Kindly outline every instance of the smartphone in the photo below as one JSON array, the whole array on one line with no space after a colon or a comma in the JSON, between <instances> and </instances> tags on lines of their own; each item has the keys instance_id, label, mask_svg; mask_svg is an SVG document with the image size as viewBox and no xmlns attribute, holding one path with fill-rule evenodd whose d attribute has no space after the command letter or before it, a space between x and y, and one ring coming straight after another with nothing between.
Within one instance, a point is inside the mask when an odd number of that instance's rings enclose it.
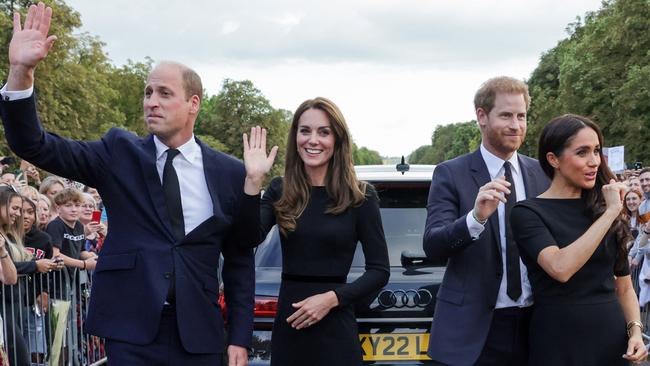
<instances>
[{"instance_id":1,"label":"smartphone","mask_svg":"<svg viewBox=\"0 0 650 366\"><path fill-rule=\"evenodd\" d=\"M0 159L0 164L5 165L11 165L15 163L16 161L17 160L13 157L9 156L7 157L6 157L1 160Z\"/></svg>"},{"instance_id":2,"label":"smartphone","mask_svg":"<svg viewBox=\"0 0 650 366\"><path fill-rule=\"evenodd\" d=\"M96 223L100 223L101 217L101 211L97 210L96 210L92 212L92 216L91 221Z\"/></svg>"}]
</instances>

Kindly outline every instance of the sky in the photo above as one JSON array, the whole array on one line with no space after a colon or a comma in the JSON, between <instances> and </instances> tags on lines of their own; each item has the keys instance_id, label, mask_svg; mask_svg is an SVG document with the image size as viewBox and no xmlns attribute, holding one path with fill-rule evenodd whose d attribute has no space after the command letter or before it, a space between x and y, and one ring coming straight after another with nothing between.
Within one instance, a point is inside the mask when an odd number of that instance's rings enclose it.
<instances>
[{"instance_id":1,"label":"sky","mask_svg":"<svg viewBox=\"0 0 650 366\"><path fill-rule=\"evenodd\" d=\"M106 43L105 50L114 64L119 66L130 60L143 62L147 56L157 61L170 60L182 62L198 72L209 95L218 94L224 79L251 80L274 107L294 111L302 101L318 96L328 97L342 110L356 144L377 151L383 156L407 155L420 146L430 144L436 125L474 120L473 97L481 83L493 76L504 75L527 79L535 68L541 55L567 36L566 26L588 12L600 9L601 0L485 0L481 1L423 0L275 0L271 1L175 0L113 0L109 1L67 0L68 4L80 13L83 24L81 31L97 36Z\"/></svg>"}]
</instances>

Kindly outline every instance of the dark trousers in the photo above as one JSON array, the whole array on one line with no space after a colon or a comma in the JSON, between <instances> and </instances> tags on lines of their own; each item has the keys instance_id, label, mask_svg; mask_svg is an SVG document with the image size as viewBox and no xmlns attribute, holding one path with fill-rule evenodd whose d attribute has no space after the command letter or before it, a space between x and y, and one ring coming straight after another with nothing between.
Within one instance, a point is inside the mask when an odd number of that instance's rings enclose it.
<instances>
[{"instance_id":1,"label":"dark trousers","mask_svg":"<svg viewBox=\"0 0 650 366\"><path fill-rule=\"evenodd\" d=\"M491 326L483 349L476 364L478 366L523 366L527 365L528 357L528 332L532 310L531 307L523 308L512 307L494 310Z\"/></svg>"},{"instance_id":2,"label":"dark trousers","mask_svg":"<svg viewBox=\"0 0 650 366\"><path fill-rule=\"evenodd\" d=\"M222 354L192 354L187 352L182 345L179 335L175 309L171 306L165 306L162 316L158 333L152 343L145 345L139 345L113 340L106 340L106 351L109 366L203 366L207 365L212 366L222 366Z\"/></svg>"}]
</instances>

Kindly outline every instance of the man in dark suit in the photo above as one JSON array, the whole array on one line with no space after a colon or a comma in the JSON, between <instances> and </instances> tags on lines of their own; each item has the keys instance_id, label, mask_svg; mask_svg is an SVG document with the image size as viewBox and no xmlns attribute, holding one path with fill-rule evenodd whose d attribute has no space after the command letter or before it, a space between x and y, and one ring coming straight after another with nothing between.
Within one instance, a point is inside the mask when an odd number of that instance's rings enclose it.
<instances>
[{"instance_id":1,"label":"man in dark suit","mask_svg":"<svg viewBox=\"0 0 650 366\"><path fill-rule=\"evenodd\" d=\"M147 80L143 104L145 121L151 134L144 138L116 128L107 132L100 141L84 142L69 140L42 130L36 112L33 84L35 67L47 54L56 37L48 35L52 11L40 3L31 7L22 30L19 14L14 16L14 32L9 51L10 69L7 84L3 87L0 105L7 141L16 154L46 170L97 188L102 197L111 222L110 231L96 265L86 329L90 333L106 338L110 365L219 365L225 348L224 321L217 302L219 294L218 268L220 253L224 256L222 275L228 312L228 356L230 365L247 365L247 348L251 345L253 314L254 270L252 247L261 241L259 233L259 192L265 174L272 164L277 148L267 156L265 150L265 132L258 128L252 130L250 144L246 141L245 166L236 159L211 149L193 136L193 126L199 111L202 88L200 79L194 71L178 63L162 63L154 68Z\"/></svg>"},{"instance_id":2,"label":"man in dark suit","mask_svg":"<svg viewBox=\"0 0 650 366\"><path fill-rule=\"evenodd\" d=\"M432 326L428 354L432 359L451 365L525 365L527 360L527 330L532 298L525 267L520 261L516 245L511 237L508 220L509 211L516 201L536 196L546 189L548 181L536 160L517 153L526 133L526 116L530 99L527 87L523 82L509 77L497 77L485 82L476 94L474 102L482 140L480 148L476 151L437 165L433 175L427 208L428 212L423 247L428 257L437 260L447 260L447 269L438 293Z\"/></svg>"}]
</instances>

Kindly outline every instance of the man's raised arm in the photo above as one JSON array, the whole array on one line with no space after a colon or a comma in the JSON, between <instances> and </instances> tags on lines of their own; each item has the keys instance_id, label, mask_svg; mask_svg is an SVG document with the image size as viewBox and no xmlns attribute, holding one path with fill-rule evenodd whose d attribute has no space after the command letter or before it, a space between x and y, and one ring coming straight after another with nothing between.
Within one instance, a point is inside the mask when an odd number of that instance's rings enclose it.
<instances>
[{"instance_id":1,"label":"man's raised arm","mask_svg":"<svg viewBox=\"0 0 650 366\"><path fill-rule=\"evenodd\" d=\"M48 36L52 15L52 9L45 6L44 2L39 2L38 5L31 5L26 17L24 27L21 26L21 18L19 13L14 13L13 24L13 35L9 47L9 61L10 65L8 78L6 86L6 91L17 91L29 89L33 86L34 78L34 70L39 62L46 57L56 39L53 35Z\"/></svg>"}]
</instances>

